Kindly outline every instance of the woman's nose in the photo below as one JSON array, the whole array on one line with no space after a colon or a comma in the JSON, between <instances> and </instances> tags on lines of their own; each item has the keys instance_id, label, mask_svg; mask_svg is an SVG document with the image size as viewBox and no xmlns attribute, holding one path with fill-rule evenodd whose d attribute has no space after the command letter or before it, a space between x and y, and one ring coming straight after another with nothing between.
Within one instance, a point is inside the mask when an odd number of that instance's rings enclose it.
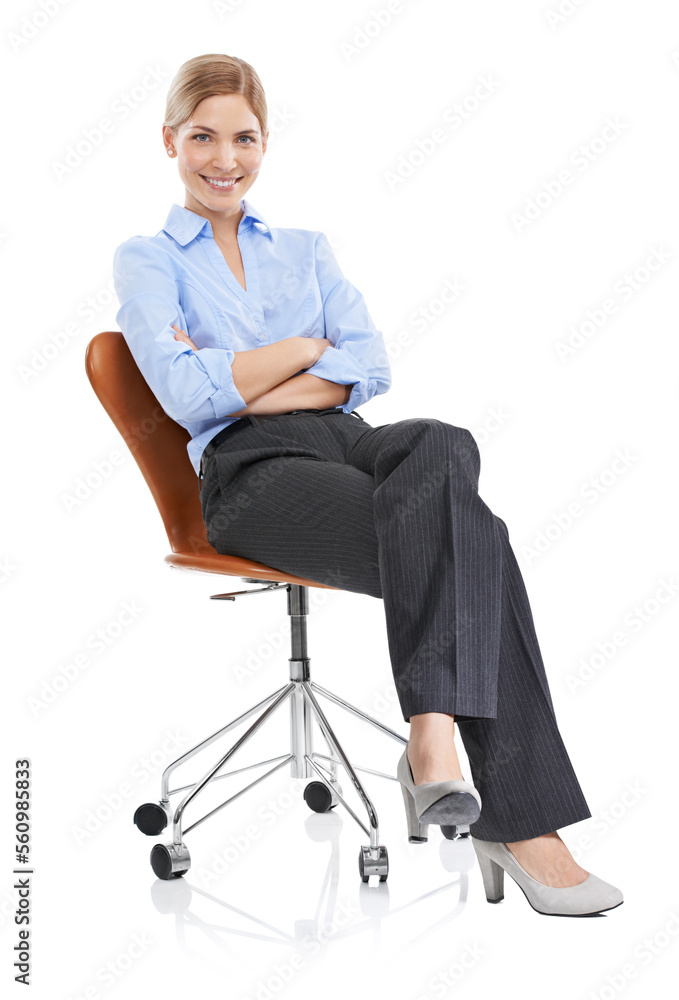
<instances>
[{"instance_id":1,"label":"woman's nose","mask_svg":"<svg viewBox=\"0 0 679 1000\"><path fill-rule=\"evenodd\" d=\"M224 146L217 150L213 161L215 168L225 171L230 170L236 163L237 159L236 152L233 146L229 144L228 146Z\"/></svg>"}]
</instances>

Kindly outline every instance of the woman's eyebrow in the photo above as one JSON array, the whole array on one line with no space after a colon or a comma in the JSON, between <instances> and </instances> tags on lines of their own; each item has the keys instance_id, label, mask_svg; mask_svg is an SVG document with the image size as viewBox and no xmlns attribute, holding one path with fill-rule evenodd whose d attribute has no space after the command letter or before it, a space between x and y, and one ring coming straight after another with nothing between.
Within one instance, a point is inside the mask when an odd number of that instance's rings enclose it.
<instances>
[{"instance_id":1,"label":"woman's eyebrow","mask_svg":"<svg viewBox=\"0 0 679 1000\"><path fill-rule=\"evenodd\" d=\"M197 125L191 127L191 129L199 129L204 132L215 134L217 134L217 131L208 127ZM250 133L253 134L258 134L258 130L252 129L248 129L244 130L239 130L233 135Z\"/></svg>"}]
</instances>

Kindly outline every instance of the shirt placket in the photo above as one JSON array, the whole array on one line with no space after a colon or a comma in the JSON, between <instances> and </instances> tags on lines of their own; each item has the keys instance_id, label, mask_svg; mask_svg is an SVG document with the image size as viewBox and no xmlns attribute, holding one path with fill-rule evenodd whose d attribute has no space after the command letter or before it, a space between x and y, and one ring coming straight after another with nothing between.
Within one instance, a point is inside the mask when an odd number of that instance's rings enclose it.
<instances>
[{"instance_id":1,"label":"shirt placket","mask_svg":"<svg viewBox=\"0 0 679 1000\"><path fill-rule=\"evenodd\" d=\"M244 268L247 289L245 291L239 286L241 297L253 316L256 325L258 346L268 342L268 337L262 301L258 263L253 244L253 233L251 229L239 229L238 236L238 241ZM261 238L260 234L256 234L255 238Z\"/></svg>"},{"instance_id":2,"label":"shirt placket","mask_svg":"<svg viewBox=\"0 0 679 1000\"><path fill-rule=\"evenodd\" d=\"M268 338L263 308L261 300L259 274L256 255L251 243L251 233L246 229L239 228L237 237L245 274L246 289L243 288L233 274L213 237L207 237L202 240L205 251L218 274L228 289L235 294L253 317L258 346L267 342Z\"/></svg>"}]
</instances>

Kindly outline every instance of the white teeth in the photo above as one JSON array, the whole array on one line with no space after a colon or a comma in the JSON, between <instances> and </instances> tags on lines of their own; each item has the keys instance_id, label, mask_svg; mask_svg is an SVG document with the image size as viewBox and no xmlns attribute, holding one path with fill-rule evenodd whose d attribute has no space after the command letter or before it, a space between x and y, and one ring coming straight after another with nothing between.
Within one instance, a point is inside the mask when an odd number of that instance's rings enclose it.
<instances>
[{"instance_id":1,"label":"white teeth","mask_svg":"<svg viewBox=\"0 0 679 1000\"><path fill-rule=\"evenodd\" d=\"M220 181L209 178L206 178L210 183L216 186L223 187L233 187L239 178L235 178L228 181Z\"/></svg>"}]
</instances>

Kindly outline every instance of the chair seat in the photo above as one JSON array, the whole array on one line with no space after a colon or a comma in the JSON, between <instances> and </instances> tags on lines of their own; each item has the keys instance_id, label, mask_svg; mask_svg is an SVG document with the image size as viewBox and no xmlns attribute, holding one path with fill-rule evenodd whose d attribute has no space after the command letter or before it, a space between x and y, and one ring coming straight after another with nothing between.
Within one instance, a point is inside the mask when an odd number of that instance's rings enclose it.
<instances>
[{"instance_id":1,"label":"chair seat","mask_svg":"<svg viewBox=\"0 0 679 1000\"><path fill-rule=\"evenodd\" d=\"M240 557L216 553L172 552L165 557L165 562L176 568L246 578L255 578L267 581L286 582L303 586L337 590L338 588L277 570L260 563Z\"/></svg>"}]
</instances>

